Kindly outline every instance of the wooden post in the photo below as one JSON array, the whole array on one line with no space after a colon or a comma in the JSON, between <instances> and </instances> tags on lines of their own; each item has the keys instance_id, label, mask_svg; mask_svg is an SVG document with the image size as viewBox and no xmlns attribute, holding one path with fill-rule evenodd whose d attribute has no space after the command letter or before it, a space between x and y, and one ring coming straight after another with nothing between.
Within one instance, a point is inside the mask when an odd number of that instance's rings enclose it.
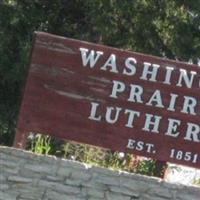
<instances>
[{"instance_id":1,"label":"wooden post","mask_svg":"<svg viewBox=\"0 0 200 200\"><path fill-rule=\"evenodd\" d=\"M167 162L163 161L161 161L157 160L155 163L155 168L154 175L163 179L165 179L167 175Z\"/></svg>"},{"instance_id":2,"label":"wooden post","mask_svg":"<svg viewBox=\"0 0 200 200\"><path fill-rule=\"evenodd\" d=\"M14 141L13 146L13 147L18 148L24 149L26 148L27 136L28 135L26 131L22 131L18 129L17 128Z\"/></svg>"}]
</instances>

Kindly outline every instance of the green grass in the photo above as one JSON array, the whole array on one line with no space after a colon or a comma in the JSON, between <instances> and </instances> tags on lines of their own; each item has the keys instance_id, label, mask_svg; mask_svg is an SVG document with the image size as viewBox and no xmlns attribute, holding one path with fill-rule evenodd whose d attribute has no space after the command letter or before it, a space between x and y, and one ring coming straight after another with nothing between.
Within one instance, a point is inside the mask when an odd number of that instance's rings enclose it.
<instances>
[{"instance_id":1,"label":"green grass","mask_svg":"<svg viewBox=\"0 0 200 200\"><path fill-rule=\"evenodd\" d=\"M48 154L55 155L62 158L83 162L92 165L99 166L116 170L120 170L130 172L138 173L148 175L154 175L155 165L155 161L147 159L142 159L135 155L129 154L125 154L121 152L115 152L101 148L79 143L58 140L46 135L36 134L29 137L28 149L35 153L42 154Z\"/></svg>"},{"instance_id":2,"label":"green grass","mask_svg":"<svg viewBox=\"0 0 200 200\"><path fill-rule=\"evenodd\" d=\"M193 185L200 186L200 179L197 179L193 181Z\"/></svg>"}]
</instances>

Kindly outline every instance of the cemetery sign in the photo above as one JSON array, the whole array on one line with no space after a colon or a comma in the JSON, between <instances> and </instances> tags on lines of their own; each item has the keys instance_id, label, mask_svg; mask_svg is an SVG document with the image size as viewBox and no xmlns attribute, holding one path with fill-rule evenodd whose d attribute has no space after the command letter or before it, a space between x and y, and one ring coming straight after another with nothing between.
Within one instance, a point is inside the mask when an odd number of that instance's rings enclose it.
<instances>
[{"instance_id":1,"label":"cemetery sign","mask_svg":"<svg viewBox=\"0 0 200 200\"><path fill-rule=\"evenodd\" d=\"M125 152L158 159L159 160L172 162L200 168L200 106L199 102L200 98L200 70L197 66L184 63L104 46L57 36L40 32L36 32L32 52L28 76L18 121L16 140L16 145L25 133L32 132L39 132L65 139Z\"/></svg>"}]
</instances>

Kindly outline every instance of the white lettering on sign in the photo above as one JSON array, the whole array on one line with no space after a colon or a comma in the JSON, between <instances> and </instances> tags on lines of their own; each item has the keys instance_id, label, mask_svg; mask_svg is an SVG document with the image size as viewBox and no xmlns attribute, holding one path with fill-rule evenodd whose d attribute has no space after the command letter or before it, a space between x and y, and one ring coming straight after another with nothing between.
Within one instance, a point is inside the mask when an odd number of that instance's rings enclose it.
<instances>
[{"instance_id":1,"label":"white lettering on sign","mask_svg":"<svg viewBox=\"0 0 200 200\"><path fill-rule=\"evenodd\" d=\"M164 108L164 104L163 106L161 95L159 90L155 90L155 91L149 100L146 104L146 105L153 106L154 105L156 107Z\"/></svg>"},{"instance_id":2,"label":"white lettering on sign","mask_svg":"<svg viewBox=\"0 0 200 200\"><path fill-rule=\"evenodd\" d=\"M135 74L136 73L136 69L135 64L136 66L137 62L135 58L130 57L126 59L125 62L125 66L126 66L124 70L123 69L123 74L126 75L131 76Z\"/></svg>"},{"instance_id":3,"label":"white lettering on sign","mask_svg":"<svg viewBox=\"0 0 200 200\"><path fill-rule=\"evenodd\" d=\"M172 73L172 71L175 69L172 67L167 66L166 69L165 79L164 79L163 83L166 84L170 85Z\"/></svg>"},{"instance_id":4,"label":"white lettering on sign","mask_svg":"<svg viewBox=\"0 0 200 200\"><path fill-rule=\"evenodd\" d=\"M167 110L171 111L175 111L175 105L178 95L176 94L170 93L170 102L168 107Z\"/></svg>"},{"instance_id":5,"label":"white lettering on sign","mask_svg":"<svg viewBox=\"0 0 200 200\"><path fill-rule=\"evenodd\" d=\"M200 126L196 124L192 123L187 123L187 130L186 135L184 139L187 140L196 142L200 142L200 134L199 136L200 130Z\"/></svg>"},{"instance_id":6,"label":"white lettering on sign","mask_svg":"<svg viewBox=\"0 0 200 200\"><path fill-rule=\"evenodd\" d=\"M113 54L111 54L109 58L108 58L106 62L101 68L101 70L103 70L108 71L106 70L110 69L110 72L117 73L118 73L117 67L116 64L116 56Z\"/></svg>"},{"instance_id":7,"label":"white lettering on sign","mask_svg":"<svg viewBox=\"0 0 200 200\"><path fill-rule=\"evenodd\" d=\"M178 86L182 87L182 85L184 80L185 85L186 83L187 88L191 88L194 80L194 77L197 73L193 71L190 72L190 78L187 71L183 69L180 69L180 73L179 78L177 85Z\"/></svg>"},{"instance_id":8,"label":"white lettering on sign","mask_svg":"<svg viewBox=\"0 0 200 200\"><path fill-rule=\"evenodd\" d=\"M125 126L129 128L133 128L134 126L133 125L135 117L139 117L140 116L140 112L128 109L126 109L124 113L127 114L128 114L128 118L127 122Z\"/></svg>"},{"instance_id":9,"label":"white lettering on sign","mask_svg":"<svg viewBox=\"0 0 200 200\"><path fill-rule=\"evenodd\" d=\"M87 64L89 63L90 68L93 68L97 62L101 55L103 55L103 52L101 51L97 51L91 50L89 53L89 50L84 48L80 48L82 58L83 66L89 65Z\"/></svg>"},{"instance_id":10,"label":"white lettering on sign","mask_svg":"<svg viewBox=\"0 0 200 200\"><path fill-rule=\"evenodd\" d=\"M175 109L178 97L181 98L177 95L179 94L169 93L169 96L168 94L169 104L168 102L164 104L163 100L164 98L162 97L163 95L160 90L156 90L152 93L148 92L148 96L145 92L143 87L142 86L133 84L127 85L121 81L113 80L113 85L112 89L111 94L109 97L117 99L124 93L130 93L127 97L127 101L129 102L140 103L153 107L164 108L170 111L176 111L176 109ZM197 105L198 107L197 100L193 97L187 96L183 96L181 100L181 102L183 102L181 106L181 110L178 112L183 113L192 115L196 115L197 113ZM144 99L143 95L147 95L146 101L142 100Z\"/></svg>"},{"instance_id":11,"label":"white lettering on sign","mask_svg":"<svg viewBox=\"0 0 200 200\"><path fill-rule=\"evenodd\" d=\"M141 97L143 93L143 89L140 85L136 85L130 84L130 86L131 88L129 97L127 101L132 102L143 103L142 98L143 97Z\"/></svg>"},{"instance_id":12,"label":"white lettering on sign","mask_svg":"<svg viewBox=\"0 0 200 200\"><path fill-rule=\"evenodd\" d=\"M192 115L196 115L195 108L197 105L197 100L195 98L187 96L184 96L184 100L183 109L182 108L181 112L186 113L188 113Z\"/></svg>"},{"instance_id":13,"label":"white lettering on sign","mask_svg":"<svg viewBox=\"0 0 200 200\"><path fill-rule=\"evenodd\" d=\"M142 113L136 110L126 109L119 107L103 107L105 106L98 103L92 102L91 103L91 111L89 117L90 121L91 120L102 122L104 118L105 120L106 118L106 123L113 124L117 123L119 120L120 116L126 116L126 120L124 124L124 127L130 128L134 128L134 127L136 123L138 127L137 120L140 118L145 118L144 122L140 125L141 131L142 131L147 134L149 133L160 134L159 130L160 124L164 122L162 121L164 120L161 116L149 114L150 113L145 113L145 116L142 115ZM183 140L195 142L200 142L200 127L198 124L190 123L184 123L177 119L168 118L167 126L167 128L164 133L164 135L174 138L177 138L182 137ZM180 134L178 130L179 126L183 125L182 124L187 127L185 133ZM101 114L97 114L101 111Z\"/></svg>"},{"instance_id":14,"label":"white lettering on sign","mask_svg":"<svg viewBox=\"0 0 200 200\"><path fill-rule=\"evenodd\" d=\"M177 94L173 93L168 93L168 102L164 101L163 93L158 89L156 89L151 92L146 93L144 89L141 85L133 84L126 85L124 82L117 80L112 80L112 90L109 96L110 98L119 99L121 95L126 94L126 98L127 102L143 104L147 106L160 108L161 109L165 109L171 112L177 112L176 108L179 108L178 112L191 115L197 115L197 101L195 97L185 95L181 97ZM89 117L89 119L96 121L102 121L104 118L108 124L115 124L119 119L121 114L125 114L127 118L125 125L125 127L129 128L133 128L136 120L141 117L141 113L138 111L130 109L124 109L120 107L106 107L104 114L99 114L97 109L101 106L99 103L91 102L91 111ZM89 66L89 68L93 68L97 66L99 61L104 54L105 53L101 51L89 50L85 48L80 48L81 55L83 66ZM156 82L158 81L158 74L160 67L160 65L147 62L143 62L143 70L139 78L145 81ZM145 120L141 129L146 132L159 133L159 128L162 117L157 115L146 113L145 116ZM193 84L195 76L198 75L193 71L187 71L183 69L179 69L179 74L176 85L178 87L182 87L191 88ZM199 125L191 123L187 123L187 127L184 139L185 140L196 142L200 142L200 137L199 135L200 129ZM117 64L117 58L115 54L110 54L107 58L103 65L100 65L100 70L108 71L112 73L120 73ZM164 135L176 138L180 136L180 132L178 130L182 122L178 119L168 118L168 126ZM124 68L122 72L123 75L132 76L136 75L137 69L137 61L134 57L125 58L124 64ZM165 70L165 75L164 79L162 83L167 85L171 85L171 78L174 71L175 73L174 67L166 66ZM177 101L181 99L182 105L177 105Z\"/></svg>"},{"instance_id":15,"label":"white lettering on sign","mask_svg":"<svg viewBox=\"0 0 200 200\"><path fill-rule=\"evenodd\" d=\"M114 79L111 83L112 85L109 97L114 101L120 100L127 101L126 108L119 106L107 106L103 103L91 102L90 113L88 118L99 123L117 124L118 122L128 129L135 129L140 130L141 134L157 135L161 134L166 137L173 139L180 139L186 142L191 142L200 143L200 125L189 121L177 119L178 115L184 116L184 120L187 115L195 116L200 113L199 108L198 101L194 94L188 89L195 88L200 88L199 80L199 76L196 71L182 69L182 68L175 66L175 64L169 65L148 62L144 60L139 62L133 57L120 57L120 59L113 53L109 54L101 51L87 49L80 47L80 52L83 66L93 70L94 68L111 73L120 74L127 77L129 81L128 85L125 81ZM156 148L155 144L145 142L141 140L129 139L126 148L130 150L152 154L156 154ZM174 147L170 152L169 158L171 159L188 161L189 162L196 163L198 159L198 154L187 151L177 150ZM139 109L137 111L137 104L141 109L141 105L149 109L146 111ZM185 88L188 93L184 94L180 93L180 88ZM146 84L152 84L152 88L149 87L145 88ZM152 114L151 109L156 109L156 114ZM162 89L161 85L165 85L167 89ZM173 86L174 91L168 88L169 86ZM129 79L133 76L132 83ZM157 88L156 83L159 83L159 88ZM173 117L169 116L173 113ZM164 110L167 116L164 115Z\"/></svg>"},{"instance_id":16,"label":"white lettering on sign","mask_svg":"<svg viewBox=\"0 0 200 200\"><path fill-rule=\"evenodd\" d=\"M110 97L114 98L118 98L117 94L118 96L118 94L123 92L124 90L125 92L125 84L122 82L113 80L113 87L112 92L110 96Z\"/></svg>"},{"instance_id":17,"label":"white lettering on sign","mask_svg":"<svg viewBox=\"0 0 200 200\"><path fill-rule=\"evenodd\" d=\"M196 163L198 159L198 155L197 153L195 154L191 152L185 152L181 150L171 149L170 155L169 157L173 159L179 160L183 160L189 162Z\"/></svg>"},{"instance_id":18,"label":"white lettering on sign","mask_svg":"<svg viewBox=\"0 0 200 200\"><path fill-rule=\"evenodd\" d=\"M152 64L150 63L144 62L144 66L142 76L141 75L140 79L147 80L154 82L156 82L157 72L158 74L158 69L160 66L156 64Z\"/></svg>"},{"instance_id":19,"label":"white lettering on sign","mask_svg":"<svg viewBox=\"0 0 200 200\"><path fill-rule=\"evenodd\" d=\"M167 85L172 85L172 77L175 72L176 74L176 81L175 85L178 87L182 87L191 88L193 87L195 78L199 79L198 74L194 71L188 71L184 69L180 68L175 70L173 66L165 66L164 69L160 65L155 63L143 62L143 66L142 67L143 69L141 74L140 75L140 79L145 81L156 82L160 82ZM134 76L136 75L137 67L138 63L136 59L132 57L128 57L124 59L124 67L122 71L120 71L118 64L117 58L115 54L105 55L104 52L100 51L90 50L86 48L80 47L79 49L81 54L82 62L83 66L88 66L91 68L99 67L100 70L108 71L112 73L120 73L127 76ZM159 75L158 77L159 72L162 68L162 73L164 73L164 79L160 80ZM100 65L101 58L103 58L103 56L108 56L106 60L103 64L104 65ZM199 87L198 83L196 86Z\"/></svg>"},{"instance_id":20,"label":"white lettering on sign","mask_svg":"<svg viewBox=\"0 0 200 200\"><path fill-rule=\"evenodd\" d=\"M174 137L178 137L180 133L181 132L177 132L178 125L179 127L181 123L181 121L180 120L168 118L170 119L168 119L169 123L168 128L166 133L164 134L166 135Z\"/></svg>"},{"instance_id":21,"label":"white lettering on sign","mask_svg":"<svg viewBox=\"0 0 200 200\"><path fill-rule=\"evenodd\" d=\"M156 152L154 146L155 145L150 143L146 143L143 141L138 141L131 139L129 139L127 144L127 148L130 149L135 149L137 151L145 151L147 153L151 153L155 154Z\"/></svg>"},{"instance_id":22,"label":"white lettering on sign","mask_svg":"<svg viewBox=\"0 0 200 200\"><path fill-rule=\"evenodd\" d=\"M143 126L142 130L149 132L159 133L159 127L160 121L162 117L160 116L149 114L145 114L146 116L144 127Z\"/></svg>"}]
</instances>

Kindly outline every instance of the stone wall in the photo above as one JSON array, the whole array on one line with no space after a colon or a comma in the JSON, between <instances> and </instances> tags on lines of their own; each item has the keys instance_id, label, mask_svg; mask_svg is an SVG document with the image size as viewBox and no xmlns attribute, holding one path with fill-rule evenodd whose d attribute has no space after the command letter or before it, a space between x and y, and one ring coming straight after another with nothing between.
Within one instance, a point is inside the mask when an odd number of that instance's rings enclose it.
<instances>
[{"instance_id":1,"label":"stone wall","mask_svg":"<svg viewBox=\"0 0 200 200\"><path fill-rule=\"evenodd\" d=\"M175 185L167 183L159 179L121 172L113 171L97 167L91 167L84 164L72 161L59 159L54 157L37 155L24 151L12 148L4 147L0 147L0 200L169 200L200 200L200 188L188 187L181 185Z\"/></svg>"}]
</instances>

